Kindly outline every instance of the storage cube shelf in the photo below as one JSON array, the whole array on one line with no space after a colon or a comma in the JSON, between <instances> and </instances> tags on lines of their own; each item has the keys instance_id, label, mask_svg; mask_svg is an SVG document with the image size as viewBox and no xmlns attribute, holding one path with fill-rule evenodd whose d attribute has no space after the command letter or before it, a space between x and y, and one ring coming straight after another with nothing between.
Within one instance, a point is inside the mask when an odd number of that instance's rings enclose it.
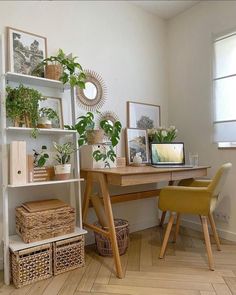
<instances>
[{"instance_id":1,"label":"storage cube shelf","mask_svg":"<svg viewBox=\"0 0 236 295\"><path fill-rule=\"evenodd\" d=\"M79 235L83 235L87 233L87 231L81 228L77 227L76 227L74 232L72 233L61 236L55 237L48 239L30 243L24 243L21 238L17 235L13 235L9 237L9 247L13 252L25 249L32 247L41 245L49 243L74 237Z\"/></svg>"}]
</instances>

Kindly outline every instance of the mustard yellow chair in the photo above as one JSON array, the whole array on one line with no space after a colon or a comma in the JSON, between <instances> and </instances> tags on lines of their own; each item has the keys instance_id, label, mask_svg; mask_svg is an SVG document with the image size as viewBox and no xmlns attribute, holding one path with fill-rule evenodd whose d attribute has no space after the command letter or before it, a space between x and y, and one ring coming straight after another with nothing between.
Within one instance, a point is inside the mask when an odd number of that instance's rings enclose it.
<instances>
[{"instance_id":1,"label":"mustard yellow chair","mask_svg":"<svg viewBox=\"0 0 236 295\"><path fill-rule=\"evenodd\" d=\"M214 265L210 240L207 221L207 217L209 219L218 250L220 250L220 243L212 214L215 208L227 176L232 165L230 162L222 165L212 180L196 180L192 179L181 181L178 186L172 186L164 187L161 191L158 206L163 211L170 211L170 218L166 230L159 257L163 259L176 213L177 214L177 218L174 239L176 241L179 229L180 219L180 214L194 214L199 215L202 223L203 230L210 269L214 271Z\"/></svg>"}]
</instances>

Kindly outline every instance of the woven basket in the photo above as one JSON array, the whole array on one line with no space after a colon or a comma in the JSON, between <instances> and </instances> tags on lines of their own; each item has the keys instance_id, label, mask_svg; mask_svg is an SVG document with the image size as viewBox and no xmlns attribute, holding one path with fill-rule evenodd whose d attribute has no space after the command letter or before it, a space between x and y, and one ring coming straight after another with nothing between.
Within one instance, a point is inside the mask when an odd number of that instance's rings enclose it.
<instances>
[{"instance_id":1,"label":"woven basket","mask_svg":"<svg viewBox=\"0 0 236 295\"><path fill-rule=\"evenodd\" d=\"M116 234L119 252L120 255L124 255L126 252L128 247L129 241L129 226L128 221L120 219L114 219L115 227ZM96 244L98 252L101 256L113 256L113 254L110 240L106 237L101 235L100 233L94 232ZM95 223L95 225L102 228L99 223ZM108 228L107 227L103 227L103 229L107 230Z\"/></svg>"},{"instance_id":2,"label":"woven basket","mask_svg":"<svg viewBox=\"0 0 236 295\"><path fill-rule=\"evenodd\" d=\"M46 65L45 70L45 78L55 80L60 80L60 78L62 75L62 66L60 65Z\"/></svg>"},{"instance_id":3,"label":"woven basket","mask_svg":"<svg viewBox=\"0 0 236 295\"><path fill-rule=\"evenodd\" d=\"M99 130L88 130L86 131L87 135L87 143L90 144L99 144L103 142L104 135L104 131L101 129L97 129Z\"/></svg>"},{"instance_id":4,"label":"woven basket","mask_svg":"<svg viewBox=\"0 0 236 295\"><path fill-rule=\"evenodd\" d=\"M72 270L79 267L83 267L85 265L84 244L84 237L82 236L77 236L77 237L55 242L53 244L53 271L54 275L59 275L57 274L63 273L67 271Z\"/></svg>"},{"instance_id":5,"label":"woven basket","mask_svg":"<svg viewBox=\"0 0 236 295\"><path fill-rule=\"evenodd\" d=\"M22 239L25 243L29 243L50 238L71 233L74 232L75 224L75 209L69 206L66 207L50 210L41 211L32 213L28 212L25 208L21 207L16 208L16 232L20 235Z\"/></svg>"},{"instance_id":6,"label":"woven basket","mask_svg":"<svg viewBox=\"0 0 236 295\"><path fill-rule=\"evenodd\" d=\"M52 249L51 244L43 244L45 245L30 248L23 250L15 252L11 252L11 265L12 277L14 285L18 288L22 287L29 284L45 279L52 277Z\"/></svg>"}]
</instances>

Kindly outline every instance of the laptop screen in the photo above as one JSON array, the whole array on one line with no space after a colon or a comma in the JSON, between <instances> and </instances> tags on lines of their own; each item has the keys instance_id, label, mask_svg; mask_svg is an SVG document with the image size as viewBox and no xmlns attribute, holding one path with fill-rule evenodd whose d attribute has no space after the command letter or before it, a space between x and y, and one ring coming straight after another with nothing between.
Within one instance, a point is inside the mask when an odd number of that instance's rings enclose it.
<instances>
[{"instance_id":1,"label":"laptop screen","mask_svg":"<svg viewBox=\"0 0 236 295\"><path fill-rule=\"evenodd\" d=\"M180 142L182 143L152 143L151 146L151 163L155 165L166 165L164 164L173 165L178 165L185 164L184 145L184 143Z\"/></svg>"}]
</instances>

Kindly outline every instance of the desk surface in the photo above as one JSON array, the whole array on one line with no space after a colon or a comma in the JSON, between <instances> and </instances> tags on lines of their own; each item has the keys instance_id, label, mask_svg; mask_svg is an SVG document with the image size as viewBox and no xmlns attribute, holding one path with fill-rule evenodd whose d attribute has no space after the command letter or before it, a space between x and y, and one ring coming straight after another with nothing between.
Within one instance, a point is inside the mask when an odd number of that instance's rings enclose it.
<instances>
[{"instance_id":1,"label":"desk surface","mask_svg":"<svg viewBox=\"0 0 236 295\"><path fill-rule=\"evenodd\" d=\"M171 181L189 178L196 177L201 177L207 175L207 169L210 166L203 166L188 168L190 167L172 168L156 168L149 166L144 166L138 167L128 166L123 168L89 169L82 169L82 176L86 178L88 172L91 172L95 174L100 173L105 174L107 178L108 183L115 185L125 186L141 184L152 183L163 181Z\"/></svg>"}]
</instances>

